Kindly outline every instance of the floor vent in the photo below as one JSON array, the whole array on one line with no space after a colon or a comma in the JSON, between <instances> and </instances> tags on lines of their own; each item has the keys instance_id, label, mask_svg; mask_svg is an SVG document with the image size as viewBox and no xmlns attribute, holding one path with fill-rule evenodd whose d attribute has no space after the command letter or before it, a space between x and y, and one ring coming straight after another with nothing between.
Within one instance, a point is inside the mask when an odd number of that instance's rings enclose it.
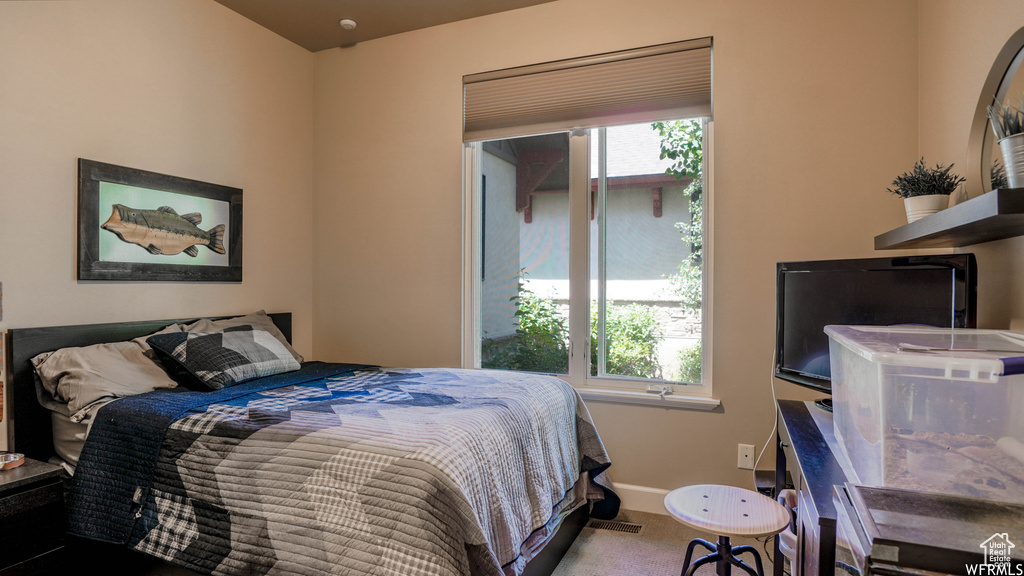
<instances>
[{"instance_id":1,"label":"floor vent","mask_svg":"<svg viewBox=\"0 0 1024 576\"><path fill-rule=\"evenodd\" d=\"M592 528L602 530L608 530L633 534L641 534L644 525L625 522L610 521L592 520L588 526Z\"/></svg>"}]
</instances>

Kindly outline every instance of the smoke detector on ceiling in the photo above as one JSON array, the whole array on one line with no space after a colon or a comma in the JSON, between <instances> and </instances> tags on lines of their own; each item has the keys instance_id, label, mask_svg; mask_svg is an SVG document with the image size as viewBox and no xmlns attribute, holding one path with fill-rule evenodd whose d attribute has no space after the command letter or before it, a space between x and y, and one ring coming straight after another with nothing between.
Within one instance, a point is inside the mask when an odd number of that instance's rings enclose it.
<instances>
[{"instance_id":1,"label":"smoke detector on ceiling","mask_svg":"<svg viewBox=\"0 0 1024 576\"><path fill-rule=\"evenodd\" d=\"M357 24L354 20L348 19L342 19L339 23L341 27L345 30L352 30L356 28Z\"/></svg>"}]
</instances>

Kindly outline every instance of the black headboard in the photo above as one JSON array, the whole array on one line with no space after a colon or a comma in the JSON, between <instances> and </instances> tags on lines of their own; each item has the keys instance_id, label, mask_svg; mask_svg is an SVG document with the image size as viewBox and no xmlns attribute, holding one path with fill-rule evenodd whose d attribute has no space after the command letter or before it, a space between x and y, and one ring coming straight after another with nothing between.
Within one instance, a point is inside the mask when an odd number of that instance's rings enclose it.
<instances>
[{"instance_id":1,"label":"black headboard","mask_svg":"<svg viewBox=\"0 0 1024 576\"><path fill-rule=\"evenodd\" d=\"M7 386L11 387L7 397L11 403L8 412L8 448L35 459L45 461L54 454L50 412L37 402L31 358L41 353L68 347L78 347L110 342L125 341L150 334L174 323L185 324L194 322L198 318L182 319L16 329L9 330L6 339L6 356L9 360ZM291 313L268 314L290 343L292 339L292 322Z\"/></svg>"}]
</instances>

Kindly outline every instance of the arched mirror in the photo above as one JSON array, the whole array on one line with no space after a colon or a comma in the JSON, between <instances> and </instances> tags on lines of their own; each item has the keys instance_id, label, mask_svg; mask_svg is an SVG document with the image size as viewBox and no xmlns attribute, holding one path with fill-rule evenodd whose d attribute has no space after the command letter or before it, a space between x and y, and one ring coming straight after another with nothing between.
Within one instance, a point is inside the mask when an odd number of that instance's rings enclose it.
<instances>
[{"instance_id":1,"label":"arched mirror","mask_svg":"<svg viewBox=\"0 0 1024 576\"><path fill-rule=\"evenodd\" d=\"M1024 55L1024 27L1011 36L995 60L984 85L974 117L969 139L967 185L968 194L972 198L996 188L993 184L993 169L1001 169L1002 165L1001 155L987 115L987 107L997 101L1005 105L1021 106L1020 98L1024 93L1024 71L1018 74Z\"/></svg>"}]
</instances>

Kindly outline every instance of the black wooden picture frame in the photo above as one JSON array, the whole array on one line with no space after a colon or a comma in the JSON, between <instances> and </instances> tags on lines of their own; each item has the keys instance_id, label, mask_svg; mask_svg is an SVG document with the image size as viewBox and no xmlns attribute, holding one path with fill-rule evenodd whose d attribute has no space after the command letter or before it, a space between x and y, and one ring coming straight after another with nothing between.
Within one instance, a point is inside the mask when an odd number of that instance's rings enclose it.
<instances>
[{"instance_id":1,"label":"black wooden picture frame","mask_svg":"<svg viewBox=\"0 0 1024 576\"><path fill-rule=\"evenodd\" d=\"M242 189L235 188L79 158L78 230L78 280L130 281L167 281L242 282ZM226 264L220 265L181 263L189 256L179 256L174 263L161 263L161 259L171 259L161 254L158 246L133 245L131 249L147 261L125 261L101 259L100 236L116 233L100 228L109 214L100 212L100 190L102 182L142 189L138 193L144 194L150 190L164 199L178 195L184 200L188 197L200 198L225 204L228 222L225 236L222 240ZM167 205L132 206L131 210L166 213ZM202 240L187 253L194 257L198 251L210 249ZM179 218L200 220L199 214L189 213ZM203 226L199 222L197 234L203 235ZM123 242L132 244L120 234L115 234ZM188 227L190 222L182 222L183 226ZM155 199L153 204L164 204Z\"/></svg>"}]
</instances>

